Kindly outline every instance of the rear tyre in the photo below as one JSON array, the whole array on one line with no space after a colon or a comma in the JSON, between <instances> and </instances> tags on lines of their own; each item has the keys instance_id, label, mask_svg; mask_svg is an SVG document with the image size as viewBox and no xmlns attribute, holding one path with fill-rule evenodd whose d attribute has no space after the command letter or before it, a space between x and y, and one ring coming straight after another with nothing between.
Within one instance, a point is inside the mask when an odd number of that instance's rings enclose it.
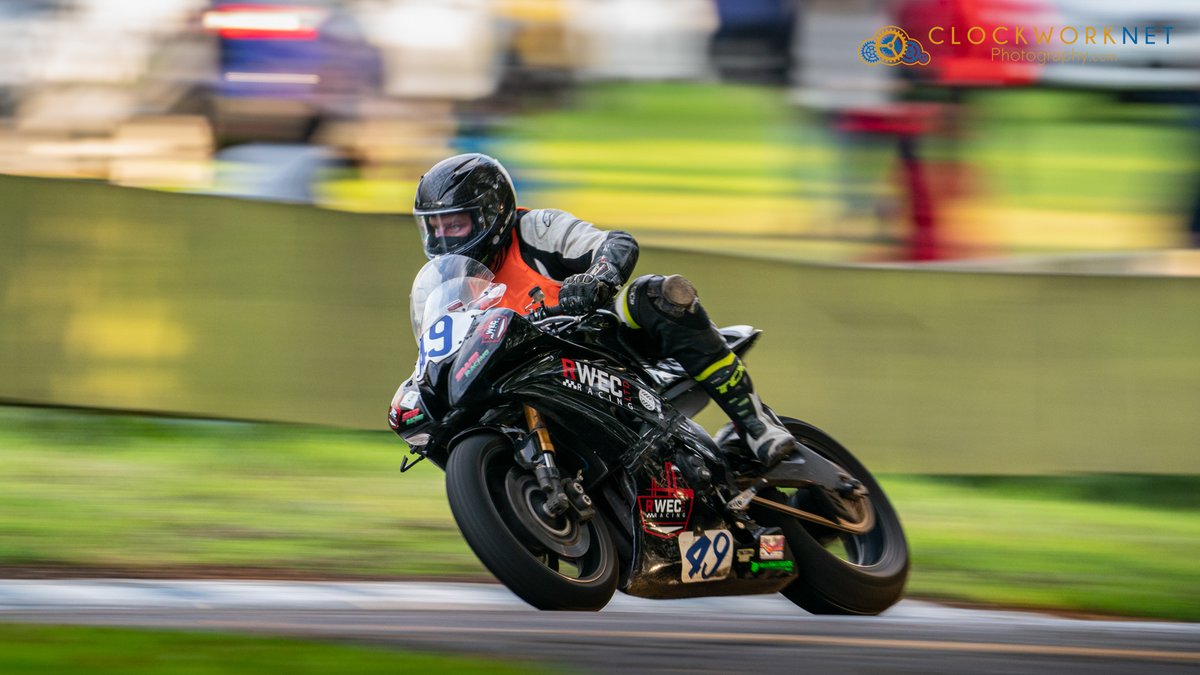
<instances>
[{"instance_id":1,"label":"rear tyre","mask_svg":"<svg viewBox=\"0 0 1200 675\"><path fill-rule=\"evenodd\" d=\"M573 511L552 520L539 511L543 498L532 476L515 464L512 445L506 438L486 432L466 437L452 447L446 467L446 487L452 513L466 541L483 564L513 592L534 607L545 610L597 611L607 604L617 587L617 555L604 515L597 513L588 523L578 523Z\"/></svg>"},{"instance_id":2,"label":"rear tyre","mask_svg":"<svg viewBox=\"0 0 1200 675\"><path fill-rule=\"evenodd\" d=\"M781 592L786 598L813 614L876 615L895 604L901 597L909 570L909 554L906 539L897 514L878 483L866 468L836 441L815 427L791 418L780 418L796 439L819 454L836 463L862 482L868 490L876 521L874 528L863 535L853 535L789 516L781 512L759 507L754 510L754 518L762 524L781 528L797 561L799 577ZM777 489L762 491L759 495L809 511L808 495L802 489L790 494Z\"/></svg>"}]
</instances>

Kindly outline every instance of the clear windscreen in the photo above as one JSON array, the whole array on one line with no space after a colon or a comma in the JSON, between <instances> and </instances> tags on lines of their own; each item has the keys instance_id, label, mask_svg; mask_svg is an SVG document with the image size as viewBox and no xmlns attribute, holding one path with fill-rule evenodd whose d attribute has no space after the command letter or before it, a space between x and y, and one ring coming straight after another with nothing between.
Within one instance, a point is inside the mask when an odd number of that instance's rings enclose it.
<instances>
[{"instance_id":1,"label":"clear windscreen","mask_svg":"<svg viewBox=\"0 0 1200 675\"><path fill-rule=\"evenodd\" d=\"M410 315L414 337L418 341L430 326L448 312L457 309L481 309L497 302L503 294L504 287L493 283L494 275L487 267L475 260L462 255L444 255L436 258L427 263L416 276L410 296Z\"/></svg>"}]
</instances>

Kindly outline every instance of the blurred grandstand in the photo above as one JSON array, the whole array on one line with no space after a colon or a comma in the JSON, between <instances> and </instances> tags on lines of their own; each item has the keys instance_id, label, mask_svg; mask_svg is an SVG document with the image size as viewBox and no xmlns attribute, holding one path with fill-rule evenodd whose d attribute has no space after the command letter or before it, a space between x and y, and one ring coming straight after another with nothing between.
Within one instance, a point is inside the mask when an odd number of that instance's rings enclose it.
<instances>
[{"instance_id":1,"label":"blurred grandstand","mask_svg":"<svg viewBox=\"0 0 1200 675\"><path fill-rule=\"evenodd\" d=\"M1196 206L1200 15L1192 2L1157 0L1137 4L1067 0L808 0L155 0L9 0L0 4L0 172L113 181L125 185L315 203L333 209L404 212L420 170L454 150L488 150L512 162L525 201L551 201L601 223L629 227L652 240L709 246L736 214L756 214L737 223L770 251L829 258L895 257L893 246L911 237L928 237L913 256L921 259L1020 251L1168 247L1186 242L1183 224ZM1019 21L1069 25L1173 25L1175 42L1169 50L1144 46L1121 52L1116 62L1035 65L997 62L983 47L929 45L934 61L928 68L872 68L860 59L856 45L893 23L917 35L934 25L986 28Z\"/></svg>"}]
</instances>

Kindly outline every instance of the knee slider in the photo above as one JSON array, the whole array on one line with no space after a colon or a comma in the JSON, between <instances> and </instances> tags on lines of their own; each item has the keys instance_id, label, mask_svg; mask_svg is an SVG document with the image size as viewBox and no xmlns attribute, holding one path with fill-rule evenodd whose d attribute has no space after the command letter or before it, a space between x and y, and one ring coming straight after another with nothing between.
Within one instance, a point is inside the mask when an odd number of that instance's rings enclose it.
<instances>
[{"instance_id":1,"label":"knee slider","mask_svg":"<svg viewBox=\"0 0 1200 675\"><path fill-rule=\"evenodd\" d=\"M698 296L694 285L682 275L670 275L662 280L662 297L670 303L689 311L694 311Z\"/></svg>"},{"instance_id":2,"label":"knee slider","mask_svg":"<svg viewBox=\"0 0 1200 675\"><path fill-rule=\"evenodd\" d=\"M698 296L694 285L682 275L672 275L662 279L659 283L652 285L650 289L650 295L656 308L668 316L677 320L683 318L685 314L695 314L698 308Z\"/></svg>"}]
</instances>

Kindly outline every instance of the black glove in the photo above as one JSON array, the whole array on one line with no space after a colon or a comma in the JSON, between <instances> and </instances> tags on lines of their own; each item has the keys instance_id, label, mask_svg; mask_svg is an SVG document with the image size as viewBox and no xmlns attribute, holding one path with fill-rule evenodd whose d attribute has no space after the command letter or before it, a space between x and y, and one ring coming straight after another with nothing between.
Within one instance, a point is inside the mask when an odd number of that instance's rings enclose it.
<instances>
[{"instance_id":1,"label":"black glove","mask_svg":"<svg viewBox=\"0 0 1200 675\"><path fill-rule=\"evenodd\" d=\"M564 313L582 315L600 307L611 299L623 282L622 274L604 255L600 255L586 272L567 277L559 294L559 303Z\"/></svg>"},{"instance_id":2,"label":"black glove","mask_svg":"<svg viewBox=\"0 0 1200 675\"><path fill-rule=\"evenodd\" d=\"M559 304L565 314L579 315L586 314L608 302L612 297L615 290L613 286L590 273L583 273L570 276L566 278L559 293Z\"/></svg>"}]
</instances>

